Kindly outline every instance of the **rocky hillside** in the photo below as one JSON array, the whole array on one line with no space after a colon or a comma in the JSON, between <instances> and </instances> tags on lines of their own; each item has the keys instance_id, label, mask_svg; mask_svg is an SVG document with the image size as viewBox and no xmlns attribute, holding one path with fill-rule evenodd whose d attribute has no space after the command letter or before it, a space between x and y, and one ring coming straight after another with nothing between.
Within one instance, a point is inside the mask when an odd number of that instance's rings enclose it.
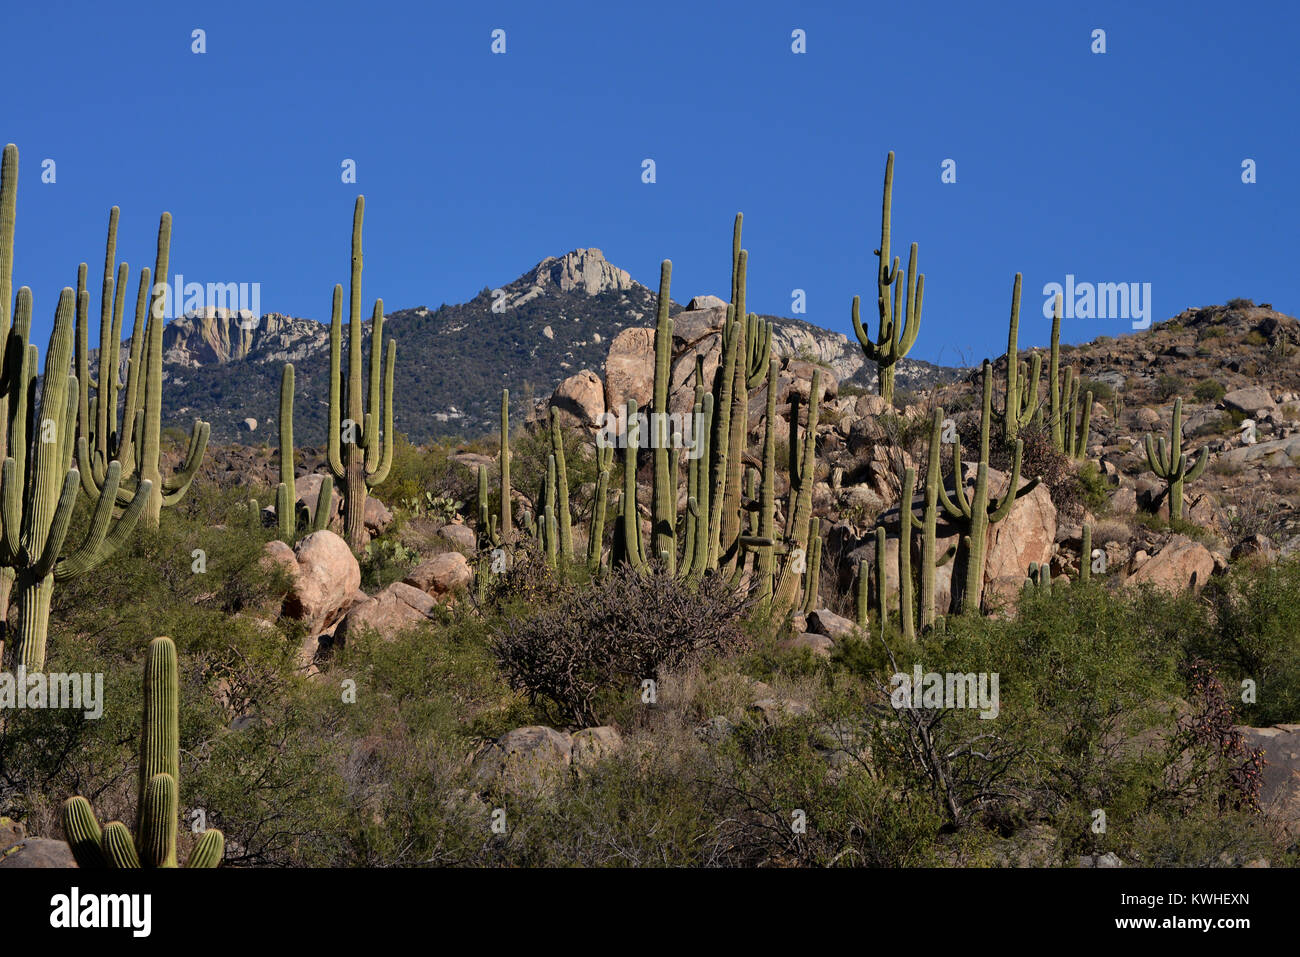
<instances>
[{"instance_id":1,"label":"rocky hillside","mask_svg":"<svg viewBox=\"0 0 1300 957\"><path fill-rule=\"evenodd\" d=\"M439 437L480 435L496 429L500 390L509 386L517 415L532 409L532 398L546 398L562 380L584 369L603 374L610 343L621 331L653 322L655 293L606 260L599 249L577 249L561 257L549 257L500 290L485 289L467 303L398 310L386 316L385 333L398 342L396 427L415 442ZM165 327L165 420L183 428L196 414L210 421L215 442L274 443L281 365L290 360L296 367L295 431L301 443L323 442L328 384L328 327L317 320L268 313L250 330L222 310L180 317ZM768 316L776 323L773 340L777 355L802 358L830 367L843 385L874 388L874 367L866 364L855 340L797 319ZM955 377L959 371L905 359L897 368L900 388L917 389ZM673 315L683 308L674 302Z\"/></svg>"}]
</instances>

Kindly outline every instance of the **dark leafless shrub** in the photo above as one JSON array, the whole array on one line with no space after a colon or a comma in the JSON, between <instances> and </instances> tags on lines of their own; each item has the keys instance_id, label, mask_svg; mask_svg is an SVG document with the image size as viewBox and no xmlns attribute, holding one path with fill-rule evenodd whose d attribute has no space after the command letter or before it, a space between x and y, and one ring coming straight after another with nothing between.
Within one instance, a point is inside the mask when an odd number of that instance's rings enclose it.
<instances>
[{"instance_id":1,"label":"dark leafless shrub","mask_svg":"<svg viewBox=\"0 0 1300 957\"><path fill-rule=\"evenodd\" d=\"M709 653L732 650L744 641L739 622L748 600L720 577L709 576L695 586L655 569L643 576L624 566L590 585L565 585L546 605L527 614L508 618L495 632L494 650L510 685L526 693L533 704L544 701L555 706L563 719L583 727L599 723L601 694L659 676L660 669L675 669Z\"/></svg>"}]
</instances>

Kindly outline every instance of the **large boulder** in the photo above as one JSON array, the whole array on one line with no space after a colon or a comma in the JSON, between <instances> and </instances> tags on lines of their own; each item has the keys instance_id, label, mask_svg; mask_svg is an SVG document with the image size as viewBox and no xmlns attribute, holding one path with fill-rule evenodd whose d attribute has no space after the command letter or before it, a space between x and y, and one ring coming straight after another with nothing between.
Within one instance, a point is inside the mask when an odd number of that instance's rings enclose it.
<instances>
[{"instance_id":1,"label":"large boulder","mask_svg":"<svg viewBox=\"0 0 1300 957\"><path fill-rule=\"evenodd\" d=\"M528 726L512 730L479 750L474 760L473 781L480 788L498 783L511 790L548 791L563 783L571 766L573 745L571 735L543 726Z\"/></svg>"},{"instance_id":2,"label":"large boulder","mask_svg":"<svg viewBox=\"0 0 1300 957\"><path fill-rule=\"evenodd\" d=\"M1222 403L1226 408L1254 416L1259 410L1271 410L1274 406L1274 402L1267 388L1256 385L1230 391L1223 396Z\"/></svg>"},{"instance_id":3,"label":"large boulder","mask_svg":"<svg viewBox=\"0 0 1300 957\"><path fill-rule=\"evenodd\" d=\"M434 556L418 565L407 574L403 583L430 595L441 596L446 595L466 586L471 582L473 574L466 557L458 552L446 552Z\"/></svg>"},{"instance_id":4,"label":"large boulder","mask_svg":"<svg viewBox=\"0 0 1300 957\"><path fill-rule=\"evenodd\" d=\"M41 838L27 838L3 852L0 858L0 868L74 868L78 866L66 841Z\"/></svg>"},{"instance_id":5,"label":"large boulder","mask_svg":"<svg viewBox=\"0 0 1300 957\"><path fill-rule=\"evenodd\" d=\"M379 535L392 524L393 516L390 510L378 499L372 495L367 495L363 512L363 521L367 531L373 536Z\"/></svg>"},{"instance_id":6,"label":"large boulder","mask_svg":"<svg viewBox=\"0 0 1300 957\"><path fill-rule=\"evenodd\" d=\"M1186 536L1176 535L1159 552L1142 563L1125 581L1124 585L1136 585L1148 583L1161 590L1168 591L1200 590L1215 570L1214 556L1203 546Z\"/></svg>"},{"instance_id":7,"label":"large boulder","mask_svg":"<svg viewBox=\"0 0 1300 957\"><path fill-rule=\"evenodd\" d=\"M319 493L325 477L322 473L312 473L295 479L295 492L298 502L304 505L308 510L310 514L314 515ZM337 487L332 488L327 527L341 529L341 517L342 499Z\"/></svg>"},{"instance_id":8,"label":"large boulder","mask_svg":"<svg viewBox=\"0 0 1300 957\"><path fill-rule=\"evenodd\" d=\"M1057 532L1057 512L1047 488L1040 484L1027 494L1018 497L1004 520L991 525L984 574L985 583L999 578L1014 577L1023 581L1031 563L1045 563L1051 560ZM990 499L1001 496L1009 481L1009 475L989 469Z\"/></svg>"},{"instance_id":9,"label":"large boulder","mask_svg":"<svg viewBox=\"0 0 1300 957\"><path fill-rule=\"evenodd\" d=\"M350 639L368 630L375 631L382 639L389 639L401 632L429 620L433 615L438 603L432 596L410 585L399 582L388 586L372 598L351 608L339 624L333 636L333 645L342 646Z\"/></svg>"},{"instance_id":10,"label":"large boulder","mask_svg":"<svg viewBox=\"0 0 1300 957\"><path fill-rule=\"evenodd\" d=\"M574 732L571 736L571 764L576 769L587 769L622 750L624 745L622 737L615 728L608 726L599 726Z\"/></svg>"},{"instance_id":11,"label":"large boulder","mask_svg":"<svg viewBox=\"0 0 1300 957\"><path fill-rule=\"evenodd\" d=\"M612 340L605 364L605 408L613 410L625 407L628 400L633 399L640 408L650 402L653 394L654 366L654 329L635 327L623 330Z\"/></svg>"},{"instance_id":12,"label":"large boulder","mask_svg":"<svg viewBox=\"0 0 1300 957\"><path fill-rule=\"evenodd\" d=\"M308 534L293 549L297 567L284 603L284 614L305 624L310 634L318 634L338 619L354 601L353 595L360 589L361 577L359 565L347 543L337 534L327 529Z\"/></svg>"},{"instance_id":13,"label":"large boulder","mask_svg":"<svg viewBox=\"0 0 1300 957\"><path fill-rule=\"evenodd\" d=\"M1260 791L1260 805L1265 814L1276 822L1292 842L1300 838L1300 724L1282 724L1264 728L1239 727L1245 747L1263 749L1265 762Z\"/></svg>"},{"instance_id":14,"label":"large boulder","mask_svg":"<svg viewBox=\"0 0 1300 957\"><path fill-rule=\"evenodd\" d=\"M589 370L584 370L563 380L556 388L549 402L550 406L558 410L562 425L593 429L599 427L606 408L604 384L596 373Z\"/></svg>"},{"instance_id":15,"label":"large boulder","mask_svg":"<svg viewBox=\"0 0 1300 957\"><path fill-rule=\"evenodd\" d=\"M459 549L466 551L473 551L476 547L477 543L474 531L464 524L451 523L441 527L438 532L439 536Z\"/></svg>"}]
</instances>

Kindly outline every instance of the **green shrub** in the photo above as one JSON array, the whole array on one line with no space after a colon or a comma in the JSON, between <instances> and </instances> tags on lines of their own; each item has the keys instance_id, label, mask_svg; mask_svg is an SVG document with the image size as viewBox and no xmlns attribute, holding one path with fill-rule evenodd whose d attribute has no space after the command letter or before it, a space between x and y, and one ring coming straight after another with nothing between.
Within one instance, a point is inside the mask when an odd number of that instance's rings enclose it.
<instances>
[{"instance_id":1,"label":"green shrub","mask_svg":"<svg viewBox=\"0 0 1300 957\"><path fill-rule=\"evenodd\" d=\"M1222 399L1226 391L1225 387L1215 379L1206 379L1198 383L1193 391L1193 395L1196 400L1203 403L1217 402Z\"/></svg>"}]
</instances>

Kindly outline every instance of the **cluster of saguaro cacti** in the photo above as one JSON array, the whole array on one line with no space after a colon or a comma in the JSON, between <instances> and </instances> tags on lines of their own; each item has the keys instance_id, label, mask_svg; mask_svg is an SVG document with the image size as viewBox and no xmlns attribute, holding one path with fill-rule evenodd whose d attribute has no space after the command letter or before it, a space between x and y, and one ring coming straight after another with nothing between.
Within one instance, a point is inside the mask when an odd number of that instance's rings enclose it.
<instances>
[{"instance_id":1,"label":"cluster of saguaro cacti","mask_svg":"<svg viewBox=\"0 0 1300 957\"><path fill-rule=\"evenodd\" d=\"M162 507L176 505L187 492L204 457L210 433L209 423L196 419L193 424L188 449L176 474L163 478L160 467L163 371L163 329L167 310L169 257L172 222L170 213L162 213L158 231L155 267L141 269L125 383L120 380L121 332L129 267L125 262L115 267L119 209L114 206L110 212L101 294L98 380L90 376L88 356L88 300L85 263L79 268L75 358L79 386L76 405L78 436L76 451L82 486L92 500L102 495L112 462L119 463L120 476L113 493L119 506L125 506L145 482L150 483L143 520L149 528L159 525ZM119 394L122 398L119 421Z\"/></svg>"},{"instance_id":2,"label":"cluster of saguaro cacti","mask_svg":"<svg viewBox=\"0 0 1300 957\"><path fill-rule=\"evenodd\" d=\"M377 299L373 308L368 383L363 383L362 325L361 312L362 234L364 196L357 196L352 229L347 378L342 364L342 285L335 285L331 312L328 438L328 467L342 494L344 536L354 550L365 542L364 512L369 489L384 482L391 468L394 446L393 421L393 388L396 345L390 338L385 356L382 332L384 315L382 299ZM503 518L503 531L508 533L508 522ZM503 506L503 516L508 517L508 510Z\"/></svg>"},{"instance_id":3,"label":"cluster of saguaro cacti","mask_svg":"<svg viewBox=\"0 0 1300 957\"><path fill-rule=\"evenodd\" d=\"M102 487L92 493L93 510L82 543L61 558L82 478L74 464L78 387L78 378L70 373L74 330L74 290L65 287L60 296L47 351L39 408L35 405L39 359L37 347L29 342L33 300L30 289L23 287L17 293L12 321L9 313L18 161L17 147L6 146L0 166L0 411L0 611L0 622L8 622L11 599L17 609L16 636L5 634L0 646L6 660L31 672L44 669L50 608L54 585L89 571L117 550L130 535L150 499L153 485L147 478L138 483L119 519L113 518L123 466L115 459L105 468Z\"/></svg>"},{"instance_id":4,"label":"cluster of saguaro cacti","mask_svg":"<svg viewBox=\"0 0 1300 957\"><path fill-rule=\"evenodd\" d=\"M1169 440L1161 436L1153 442L1153 437L1149 432L1145 437L1145 450L1149 467L1156 476L1167 482L1168 515L1171 523L1182 519L1184 482L1196 480L1205 470L1209 457L1209 447L1204 447L1192 462L1182 450L1181 418L1182 414L1182 400L1178 397L1174 402Z\"/></svg>"},{"instance_id":5,"label":"cluster of saguaro cacti","mask_svg":"<svg viewBox=\"0 0 1300 957\"><path fill-rule=\"evenodd\" d=\"M295 475L295 459L293 433L294 366L287 362L283 367L280 394L279 423L279 447L280 480L276 495L276 512L279 535L284 541L292 543L301 526L312 532L326 529L329 520L333 493L333 478L328 474L324 476L317 496L315 509L302 516L298 515Z\"/></svg>"},{"instance_id":6,"label":"cluster of saguaro cacti","mask_svg":"<svg viewBox=\"0 0 1300 957\"><path fill-rule=\"evenodd\" d=\"M147 650L144 674L144 702L138 792L137 819L134 838L125 823L113 820L102 829L90 803L82 796L71 797L63 806L62 819L65 838L80 868L165 868L178 866L177 844L179 813L179 685L176 647L169 637L154 638ZM206 829L194 847L185 866L193 868L213 868L219 866L224 852L224 837L218 829Z\"/></svg>"},{"instance_id":7,"label":"cluster of saguaro cacti","mask_svg":"<svg viewBox=\"0 0 1300 957\"><path fill-rule=\"evenodd\" d=\"M917 270L918 245L912 243L906 273L899 275L899 258L891 258L891 232L894 153L890 150L887 159L883 191L880 247L875 251L878 258L878 301L879 323L877 337L873 341L862 325L860 314L860 297L854 297L852 305L852 321L854 330L866 358L877 364L879 395L892 405L894 393L895 364L909 352L917 337L920 325L925 277Z\"/></svg>"},{"instance_id":8,"label":"cluster of saguaro cacti","mask_svg":"<svg viewBox=\"0 0 1300 957\"><path fill-rule=\"evenodd\" d=\"M777 370L771 355L772 325L745 310L747 254L741 246L742 216L736 215L732 248L732 297L721 332L722 349L713 383L706 382L702 359L698 355L689 435L670 433L669 390L672 366L671 261L662 262L655 332L655 375L647 417L632 399L624 409L626 430L617 443L602 429L596 441L597 478L585 559L590 572L599 574L602 564L615 445L622 445L622 493L618 501L609 560L645 571L652 563L683 579L721 573L740 583L748 571L750 591L783 614L795 608L801 592L815 595L816 573L807 571L819 545L812 521L812 489L816 455L816 435L821 389L819 372L814 373L804 429L800 437L800 401L791 402L791 481L783 532L776 530L776 412ZM547 476L536 502L536 516L526 516L525 524L550 560L574 560L565 448L556 410L552 410ZM490 513L486 469L479 474L480 548L495 547L509 538L510 517L508 396L502 393L501 504L499 522ZM762 462L758 468L746 468L750 392L765 383L768 387ZM643 533L637 497L637 454L649 445L653 466L649 534ZM686 511L679 508L678 483L685 456Z\"/></svg>"},{"instance_id":9,"label":"cluster of saguaro cacti","mask_svg":"<svg viewBox=\"0 0 1300 957\"><path fill-rule=\"evenodd\" d=\"M953 442L953 495L949 495L942 480L937 485L938 496L949 517L960 529L965 572L964 582L957 606L963 615L979 611L989 526L1005 518L1017 498L1030 492L1040 481L1036 476L1021 487L1020 478L1023 442L1017 439L1014 451L1010 481L1000 500L992 501L989 491L989 450L992 390L992 371L987 359L982 366L983 391L979 456L974 486L968 489L963 476L960 441Z\"/></svg>"}]
</instances>

